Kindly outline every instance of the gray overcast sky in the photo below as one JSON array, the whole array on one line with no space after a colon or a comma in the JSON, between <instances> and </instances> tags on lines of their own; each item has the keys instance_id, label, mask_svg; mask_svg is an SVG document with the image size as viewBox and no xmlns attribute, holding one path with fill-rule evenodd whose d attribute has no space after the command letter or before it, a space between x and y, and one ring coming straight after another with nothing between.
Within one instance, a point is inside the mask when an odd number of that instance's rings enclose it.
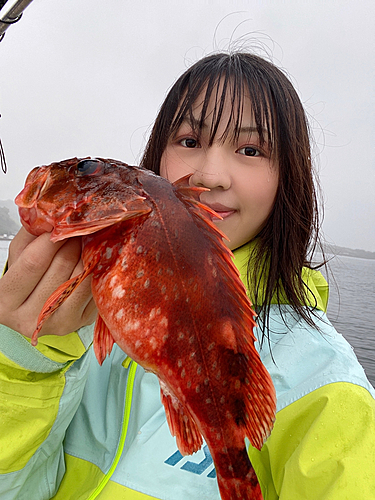
<instances>
[{"instance_id":1,"label":"gray overcast sky","mask_svg":"<svg viewBox=\"0 0 375 500\"><path fill-rule=\"evenodd\" d=\"M0 131L8 164L8 174L0 173L0 199L14 198L21 189L27 174L34 166L74 156L99 156L116 158L133 164L138 162L149 130L168 89L187 66L214 50L227 49L231 40L262 55L266 49L276 64L286 70L296 87L309 114L316 141L315 157L321 180L325 203L324 235L328 241L338 245L375 251L375 142L373 138L375 130L375 2L371 0L188 0L101 0L34 0L26 10L20 22L9 28L0 46Z\"/></svg>"}]
</instances>

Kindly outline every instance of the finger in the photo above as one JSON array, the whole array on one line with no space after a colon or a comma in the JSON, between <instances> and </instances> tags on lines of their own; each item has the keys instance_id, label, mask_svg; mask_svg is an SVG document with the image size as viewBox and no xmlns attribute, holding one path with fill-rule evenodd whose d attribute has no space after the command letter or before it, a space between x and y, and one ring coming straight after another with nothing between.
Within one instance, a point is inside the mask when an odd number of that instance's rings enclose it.
<instances>
[{"instance_id":1,"label":"finger","mask_svg":"<svg viewBox=\"0 0 375 500\"><path fill-rule=\"evenodd\" d=\"M33 295L30 299L38 301L34 304L37 306L42 306L52 293L63 283L81 272L82 266L80 263L81 253L81 238L73 238L64 242L60 249L56 253L48 268L38 283L34 291Z\"/></svg>"},{"instance_id":2,"label":"finger","mask_svg":"<svg viewBox=\"0 0 375 500\"><path fill-rule=\"evenodd\" d=\"M0 281L0 294L2 298L2 305L14 310L24 302L34 290L49 268L56 254L63 244L63 242L53 243L49 240L49 233L45 233L40 236L32 240L23 250L12 264L7 272ZM21 236L19 243L14 248L14 255L16 255L29 238Z\"/></svg>"},{"instance_id":3,"label":"finger","mask_svg":"<svg viewBox=\"0 0 375 500\"><path fill-rule=\"evenodd\" d=\"M98 312L97 309L95 302L92 298L87 305L82 315L82 322L81 326L86 326L91 324L96 320Z\"/></svg>"},{"instance_id":4,"label":"finger","mask_svg":"<svg viewBox=\"0 0 375 500\"><path fill-rule=\"evenodd\" d=\"M24 227L21 228L15 237L14 237L9 246L8 263L8 268L16 261L28 244L29 244L36 239L36 236L32 235L26 231Z\"/></svg>"}]
</instances>

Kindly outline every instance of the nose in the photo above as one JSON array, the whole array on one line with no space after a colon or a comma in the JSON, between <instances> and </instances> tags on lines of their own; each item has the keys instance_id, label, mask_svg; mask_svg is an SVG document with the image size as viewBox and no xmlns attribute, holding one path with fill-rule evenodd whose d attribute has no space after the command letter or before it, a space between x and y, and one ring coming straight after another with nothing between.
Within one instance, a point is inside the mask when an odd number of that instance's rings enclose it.
<instances>
[{"instance_id":1,"label":"nose","mask_svg":"<svg viewBox=\"0 0 375 500\"><path fill-rule=\"evenodd\" d=\"M229 163L225 160L224 153L219 145L213 145L207 149L201 158L201 162L196 167L190 179L190 183L195 186L204 187L211 189L219 188L225 190L229 189L231 183L229 169Z\"/></svg>"}]
</instances>

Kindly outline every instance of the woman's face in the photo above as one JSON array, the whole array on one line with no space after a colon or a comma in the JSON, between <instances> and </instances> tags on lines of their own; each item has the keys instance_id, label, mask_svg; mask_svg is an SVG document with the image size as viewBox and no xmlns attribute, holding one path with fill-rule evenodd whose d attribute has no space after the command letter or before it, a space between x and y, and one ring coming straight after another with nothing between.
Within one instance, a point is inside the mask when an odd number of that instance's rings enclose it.
<instances>
[{"instance_id":1,"label":"woman's face","mask_svg":"<svg viewBox=\"0 0 375 500\"><path fill-rule=\"evenodd\" d=\"M230 99L226 99L221 121L212 146L208 145L214 102L210 103L199 141L188 118L185 120L175 134L169 140L161 159L160 172L162 176L173 182L191 172L190 185L205 187L211 190L201 194L200 200L218 213L223 219L214 219L215 225L230 239L226 244L232 251L255 237L264 226L273 206L278 186L278 164L270 158L267 143L261 145L253 117L250 99L245 99L240 134L237 141L233 143L230 132L224 142L220 139L229 120L231 109ZM193 111L195 119L199 119L202 105L198 104Z\"/></svg>"}]
</instances>

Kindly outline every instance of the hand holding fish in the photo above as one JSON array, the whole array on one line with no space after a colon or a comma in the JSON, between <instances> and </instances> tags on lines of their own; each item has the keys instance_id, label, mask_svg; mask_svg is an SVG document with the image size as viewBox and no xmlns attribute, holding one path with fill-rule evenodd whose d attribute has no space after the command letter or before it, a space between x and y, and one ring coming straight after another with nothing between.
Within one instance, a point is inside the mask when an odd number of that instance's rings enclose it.
<instances>
[{"instance_id":1,"label":"hand holding fish","mask_svg":"<svg viewBox=\"0 0 375 500\"><path fill-rule=\"evenodd\" d=\"M0 281L0 295L2 299L0 305L0 322L26 336L30 337L35 329L39 312L47 299L57 286L70 278L82 272L83 266L80 259L81 253L81 243L80 238L73 238L67 241L55 243L51 243L49 232L37 237L29 234L23 227L12 241L9 248L8 271ZM43 326L41 334L48 334L65 335L85 325L91 324L95 320L96 314L96 308L91 293L91 280L89 277L66 302Z\"/></svg>"}]
</instances>

